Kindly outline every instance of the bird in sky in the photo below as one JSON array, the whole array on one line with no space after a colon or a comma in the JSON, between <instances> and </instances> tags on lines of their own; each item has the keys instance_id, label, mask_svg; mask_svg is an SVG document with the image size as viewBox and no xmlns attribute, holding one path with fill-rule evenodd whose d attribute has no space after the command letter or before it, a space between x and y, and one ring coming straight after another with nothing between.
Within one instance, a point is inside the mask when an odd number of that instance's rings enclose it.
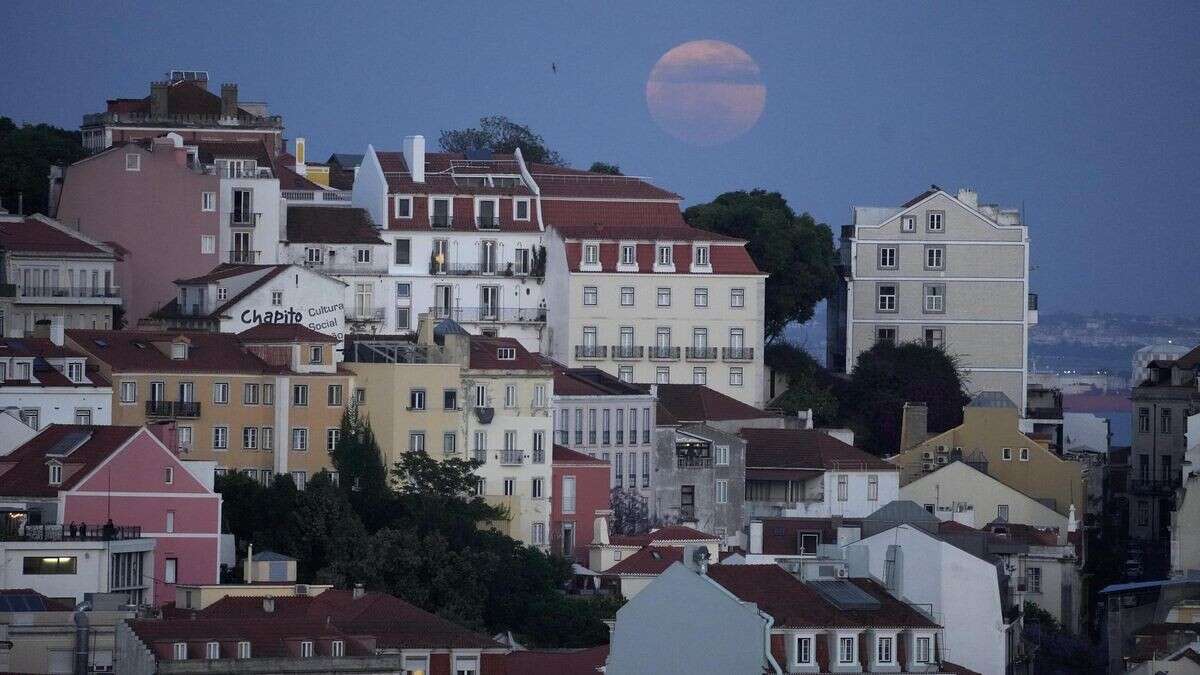
<instances>
[{"instance_id":1,"label":"bird in sky","mask_svg":"<svg viewBox=\"0 0 1200 675\"><path fill-rule=\"evenodd\" d=\"M557 72L557 64L556 62L552 62L552 72L556 74Z\"/></svg>"}]
</instances>

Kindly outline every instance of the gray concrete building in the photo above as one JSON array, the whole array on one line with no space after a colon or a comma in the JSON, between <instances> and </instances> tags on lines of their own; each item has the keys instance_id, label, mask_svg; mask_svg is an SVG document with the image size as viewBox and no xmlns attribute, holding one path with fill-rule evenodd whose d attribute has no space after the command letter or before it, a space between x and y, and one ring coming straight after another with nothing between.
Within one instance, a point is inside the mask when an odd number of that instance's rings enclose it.
<instances>
[{"instance_id":1,"label":"gray concrete building","mask_svg":"<svg viewBox=\"0 0 1200 675\"><path fill-rule=\"evenodd\" d=\"M677 426L662 426L656 431L654 497L654 508L660 520L689 524L704 532L713 533L722 539L722 543L738 545L743 523L743 510L745 491L745 441L733 434L702 424L689 424Z\"/></svg>"}]
</instances>

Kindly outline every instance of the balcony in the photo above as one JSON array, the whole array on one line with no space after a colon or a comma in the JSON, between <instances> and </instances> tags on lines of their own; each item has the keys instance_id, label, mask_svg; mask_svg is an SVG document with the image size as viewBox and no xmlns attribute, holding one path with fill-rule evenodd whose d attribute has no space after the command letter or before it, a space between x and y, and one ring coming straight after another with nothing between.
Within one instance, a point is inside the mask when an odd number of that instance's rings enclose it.
<instances>
[{"instance_id":1,"label":"balcony","mask_svg":"<svg viewBox=\"0 0 1200 675\"><path fill-rule=\"evenodd\" d=\"M500 460L500 465L513 466L524 465L524 454L522 450L509 449L501 451Z\"/></svg>"},{"instance_id":2,"label":"balcony","mask_svg":"<svg viewBox=\"0 0 1200 675\"><path fill-rule=\"evenodd\" d=\"M191 401L175 401L149 400L146 403L146 413L147 417L165 418L169 417L196 418L200 416L201 407L199 402Z\"/></svg>"},{"instance_id":3,"label":"balcony","mask_svg":"<svg viewBox=\"0 0 1200 675\"><path fill-rule=\"evenodd\" d=\"M102 287L82 286L19 286L12 284L1 284L0 289L0 297L15 297L17 302L28 303L46 303L87 304L91 301L110 301L103 304L120 304L120 288L115 286ZM9 293L6 289L13 289Z\"/></svg>"},{"instance_id":4,"label":"balcony","mask_svg":"<svg viewBox=\"0 0 1200 675\"><path fill-rule=\"evenodd\" d=\"M3 283L5 284L0 284L0 297L11 298L16 297L17 289L15 284Z\"/></svg>"},{"instance_id":5,"label":"balcony","mask_svg":"<svg viewBox=\"0 0 1200 675\"><path fill-rule=\"evenodd\" d=\"M1134 494L1147 495L1158 495L1162 496L1171 495L1181 484L1181 478L1176 478L1167 480L1129 479L1129 491Z\"/></svg>"},{"instance_id":6,"label":"balcony","mask_svg":"<svg viewBox=\"0 0 1200 675\"><path fill-rule=\"evenodd\" d=\"M234 250L228 252L228 257L227 259L230 264L257 264L261 252L257 250Z\"/></svg>"},{"instance_id":7,"label":"balcony","mask_svg":"<svg viewBox=\"0 0 1200 675\"><path fill-rule=\"evenodd\" d=\"M253 227L257 226L261 213L240 212L234 211L229 213L228 223L230 227L240 228Z\"/></svg>"},{"instance_id":8,"label":"balcony","mask_svg":"<svg viewBox=\"0 0 1200 675\"><path fill-rule=\"evenodd\" d=\"M169 417L173 416L173 404L169 401L148 400L146 403L146 415L149 417Z\"/></svg>"},{"instance_id":9,"label":"balcony","mask_svg":"<svg viewBox=\"0 0 1200 675\"><path fill-rule=\"evenodd\" d=\"M500 228L500 219L496 216L480 216L475 219L477 228L483 231L498 231Z\"/></svg>"},{"instance_id":10,"label":"balcony","mask_svg":"<svg viewBox=\"0 0 1200 675\"><path fill-rule=\"evenodd\" d=\"M611 347L612 359L642 359L645 353L645 346L619 345L615 345Z\"/></svg>"},{"instance_id":11,"label":"balcony","mask_svg":"<svg viewBox=\"0 0 1200 675\"><path fill-rule=\"evenodd\" d=\"M314 203L343 202L351 202L352 193L348 191L334 190L282 190L281 193L282 198L291 202L310 202Z\"/></svg>"},{"instance_id":12,"label":"balcony","mask_svg":"<svg viewBox=\"0 0 1200 675\"><path fill-rule=\"evenodd\" d=\"M689 457L677 456L677 468L682 469L707 469L713 467L713 457Z\"/></svg>"},{"instance_id":13,"label":"balcony","mask_svg":"<svg viewBox=\"0 0 1200 675\"><path fill-rule=\"evenodd\" d=\"M346 307L345 315L347 322L359 323L382 322L386 317L386 312L385 308L360 307Z\"/></svg>"},{"instance_id":14,"label":"balcony","mask_svg":"<svg viewBox=\"0 0 1200 675\"><path fill-rule=\"evenodd\" d=\"M304 256L296 256L292 262L314 271L329 275L378 275L387 273L387 265L386 261L360 263L354 260L348 261L335 260L331 258L324 258L320 260L309 260Z\"/></svg>"},{"instance_id":15,"label":"balcony","mask_svg":"<svg viewBox=\"0 0 1200 675\"><path fill-rule=\"evenodd\" d=\"M647 349L650 360L679 360L681 348L668 346L648 346Z\"/></svg>"},{"instance_id":16,"label":"balcony","mask_svg":"<svg viewBox=\"0 0 1200 675\"><path fill-rule=\"evenodd\" d=\"M140 526L119 526L105 527L101 522L74 527L60 524L40 525L25 525L21 528L0 533L0 538L4 541L60 542L83 541L107 541L140 539L142 530Z\"/></svg>"},{"instance_id":17,"label":"balcony","mask_svg":"<svg viewBox=\"0 0 1200 675\"><path fill-rule=\"evenodd\" d=\"M716 359L718 351L716 347L687 347L685 351L686 358L689 360L703 360L710 361Z\"/></svg>"},{"instance_id":18,"label":"balcony","mask_svg":"<svg viewBox=\"0 0 1200 675\"><path fill-rule=\"evenodd\" d=\"M607 347L600 345L575 345L575 358L580 359L603 359L607 357Z\"/></svg>"},{"instance_id":19,"label":"balcony","mask_svg":"<svg viewBox=\"0 0 1200 675\"><path fill-rule=\"evenodd\" d=\"M187 418L197 418L200 416L201 406L200 402L190 401L181 401L173 403L174 413L174 417Z\"/></svg>"},{"instance_id":20,"label":"balcony","mask_svg":"<svg viewBox=\"0 0 1200 675\"><path fill-rule=\"evenodd\" d=\"M453 226L453 217L448 215L442 215L434 214L430 219L431 230L450 230Z\"/></svg>"},{"instance_id":21,"label":"balcony","mask_svg":"<svg viewBox=\"0 0 1200 675\"><path fill-rule=\"evenodd\" d=\"M750 361L754 359L754 348L750 347L724 347L721 351L723 360L730 361Z\"/></svg>"},{"instance_id":22,"label":"balcony","mask_svg":"<svg viewBox=\"0 0 1200 675\"><path fill-rule=\"evenodd\" d=\"M488 307L470 307L440 308L436 307L429 310L438 319L449 318L459 323L516 323L543 324L546 320L546 310L542 308L510 308Z\"/></svg>"},{"instance_id":23,"label":"balcony","mask_svg":"<svg viewBox=\"0 0 1200 675\"><path fill-rule=\"evenodd\" d=\"M1038 323L1039 316L1038 305L1038 295L1035 293L1029 293L1027 300L1027 310L1026 315L1027 321L1030 325L1034 325Z\"/></svg>"}]
</instances>

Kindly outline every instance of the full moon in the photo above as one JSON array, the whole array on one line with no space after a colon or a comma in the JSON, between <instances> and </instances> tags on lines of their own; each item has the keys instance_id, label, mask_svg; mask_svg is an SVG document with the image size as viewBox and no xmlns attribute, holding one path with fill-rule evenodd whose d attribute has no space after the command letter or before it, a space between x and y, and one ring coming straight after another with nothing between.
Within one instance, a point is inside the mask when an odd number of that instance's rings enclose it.
<instances>
[{"instance_id":1,"label":"full moon","mask_svg":"<svg viewBox=\"0 0 1200 675\"><path fill-rule=\"evenodd\" d=\"M687 143L702 146L718 145L732 140L750 130L758 121L765 107L767 89L762 82L759 66L745 51L731 44L716 40L697 40L681 44L668 51L657 61L648 78L645 91L648 108L656 123L671 135Z\"/></svg>"}]
</instances>

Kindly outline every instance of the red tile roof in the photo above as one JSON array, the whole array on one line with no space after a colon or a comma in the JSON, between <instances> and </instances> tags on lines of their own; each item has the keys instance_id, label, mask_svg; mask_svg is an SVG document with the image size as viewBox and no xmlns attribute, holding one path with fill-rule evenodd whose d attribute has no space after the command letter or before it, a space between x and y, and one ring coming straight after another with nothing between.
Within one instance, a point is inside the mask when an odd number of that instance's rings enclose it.
<instances>
[{"instance_id":1,"label":"red tile roof","mask_svg":"<svg viewBox=\"0 0 1200 675\"><path fill-rule=\"evenodd\" d=\"M335 343L340 342L337 338L318 332L301 324L259 324L238 334L239 339L244 343L307 342Z\"/></svg>"},{"instance_id":2,"label":"red tile roof","mask_svg":"<svg viewBox=\"0 0 1200 675\"><path fill-rule=\"evenodd\" d=\"M286 265L263 265L222 263L209 272L200 276L175 280L174 284L197 285L211 283L225 279L260 270L269 270L275 268L286 267Z\"/></svg>"},{"instance_id":3,"label":"red tile roof","mask_svg":"<svg viewBox=\"0 0 1200 675\"><path fill-rule=\"evenodd\" d=\"M681 221L679 225L670 225L660 226L639 224L635 222L606 224L595 223L571 225L567 224L553 224L552 226L568 241L584 240L655 242L720 242L745 243L744 240L688 226Z\"/></svg>"},{"instance_id":4,"label":"red tile roof","mask_svg":"<svg viewBox=\"0 0 1200 675\"><path fill-rule=\"evenodd\" d=\"M823 469L847 471L862 470L886 471L899 470L897 466L860 450L820 431L807 429L762 429L744 428L738 433L748 442L746 464L747 468Z\"/></svg>"},{"instance_id":5,"label":"red tile roof","mask_svg":"<svg viewBox=\"0 0 1200 675\"><path fill-rule=\"evenodd\" d=\"M102 255L116 257L113 251L105 250L72 233L63 226L58 228L51 224L42 216L30 216L18 221L4 219L0 221L0 247L10 252L23 253L53 253Z\"/></svg>"},{"instance_id":6,"label":"red tile roof","mask_svg":"<svg viewBox=\"0 0 1200 675\"><path fill-rule=\"evenodd\" d=\"M529 352L517 339L509 337L490 337L473 335L469 337L470 347L469 368L479 370L545 370L549 375L550 368L543 363L537 356ZM515 358L511 360L498 358L498 349L507 348L515 350Z\"/></svg>"},{"instance_id":7,"label":"red tile roof","mask_svg":"<svg viewBox=\"0 0 1200 675\"><path fill-rule=\"evenodd\" d=\"M679 525L669 525L650 532L636 535L610 535L610 543L619 546L647 546L662 542L711 542L716 543L721 540L717 535L709 534L687 526Z\"/></svg>"},{"instance_id":8,"label":"red tile roof","mask_svg":"<svg viewBox=\"0 0 1200 675\"><path fill-rule=\"evenodd\" d=\"M675 562L682 562L684 548L677 546L646 546L630 556L619 561L603 573L606 576L656 576L662 573Z\"/></svg>"},{"instance_id":9,"label":"red tile roof","mask_svg":"<svg viewBox=\"0 0 1200 675\"><path fill-rule=\"evenodd\" d=\"M273 168L274 164L272 158L265 141L260 139L249 141L199 141L193 144L197 147L200 162L206 165L212 164L216 159L254 159L260 168Z\"/></svg>"},{"instance_id":10,"label":"red tile roof","mask_svg":"<svg viewBox=\"0 0 1200 675\"><path fill-rule=\"evenodd\" d=\"M709 251L711 274L746 275L762 275L741 243L730 244L713 242ZM600 271L608 273L635 274L667 274L671 272L654 272L654 266L656 244L643 242L636 244L637 272L618 269L619 251L619 240L600 242L599 253ZM673 244L674 274L691 274L692 248L690 244ZM582 272L583 243L579 241L566 241L564 248L569 270L574 273Z\"/></svg>"},{"instance_id":11,"label":"red tile roof","mask_svg":"<svg viewBox=\"0 0 1200 675\"><path fill-rule=\"evenodd\" d=\"M647 396L648 392L644 386L626 382L606 372L594 367L569 368L545 356L541 356L542 361L555 371L554 394L566 396Z\"/></svg>"},{"instance_id":12,"label":"red tile roof","mask_svg":"<svg viewBox=\"0 0 1200 675\"><path fill-rule=\"evenodd\" d=\"M130 620L127 625L147 647L169 647L178 642L188 642L189 658L204 659L207 641L233 642L245 641L251 643L251 658L274 658L299 656L288 645L288 641L301 640L342 639L344 643L345 654L349 656L366 656L375 654L374 650L354 638L368 637L326 623L320 619L286 619L282 618L249 620L165 618L161 620ZM233 658L229 645L222 645L223 658ZM318 652L317 656L329 656ZM159 658L166 658L160 653Z\"/></svg>"},{"instance_id":13,"label":"red tile roof","mask_svg":"<svg viewBox=\"0 0 1200 675\"><path fill-rule=\"evenodd\" d=\"M390 194L479 195L533 195L532 191L522 181L511 187L494 187L474 185L455 180L455 176L471 176L489 173L499 175L519 175L519 169L512 154L494 154L491 160L467 160L463 153L425 152L424 183L414 182L402 151L379 151L376 153L387 180Z\"/></svg>"},{"instance_id":14,"label":"red tile roof","mask_svg":"<svg viewBox=\"0 0 1200 675\"><path fill-rule=\"evenodd\" d=\"M552 450L552 466L581 464L607 467L608 463L604 460L595 458L588 455L554 443Z\"/></svg>"},{"instance_id":15,"label":"red tile roof","mask_svg":"<svg viewBox=\"0 0 1200 675\"><path fill-rule=\"evenodd\" d=\"M69 329L66 334L71 343L97 360L108 365L114 373L186 373L197 372L253 374L274 374L283 372L281 368L270 365L246 349L237 335L211 332L104 330ZM170 358L170 342L181 335L189 341L187 358L178 360ZM155 343L163 345L164 352Z\"/></svg>"},{"instance_id":16,"label":"red tile roof","mask_svg":"<svg viewBox=\"0 0 1200 675\"><path fill-rule=\"evenodd\" d=\"M366 210L353 207L313 206L289 206L286 213L287 223L287 243L363 244L373 244L377 245L385 243Z\"/></svg>"},{"instance_id":17,"label":"red tile roof","mask_svg":"<svg viewBox=\"0 0 1200 675\"><path fill-rule=\"evenodd\" d=\"M850 579L846 583L854 584L879 602L879 608L872 610L851 610L839 609L814 589L779 566L772 565L711 565L708 569L708 576L743 601L752 602L774 618L774 628L921 628L936 629L938 625L913 608L888 594L883 587L869 579Z\"/></svg>"},{"instance_id":18,"label":"red tile roof","mask_svg":"<svg viewBox=\"0 0 1200 675\"><path fill-rule=\"evenodd\" d=\"M598 672L601 667L605 665L609 650L609 644L595 647L580 649L532 650L514 651L506 657L505 662L507 675L592 675Z\"/></svg>"},{"instance_id":19,"label":"red tile roof","mask_svg":"<svg viewBox=\"0 0 1200 675\"><path fill-rule=\"evenodd\" d=\"M97 466L137 433L140 428L131 426L92 426L51 424L30 440L0 459L0 495L8 497L56 497L60 490L69 490ZM61 486L49 485L48 454L61 441L65 442L72 435L82 442L61 459L63 467Z\"/></svg>"},{"instance_id":20,"label":"red tile roof","mask_svg":"<svg viewBox=\"0 0 1200 675\"><path fill-rule=\"evenodd\" d=\"M832 518L773 518L762 520L763 530L763 553L769 555L799 555L800 533L816 533L820 535L819 544L837 544L837 529ZM861 519L843 519L840 524L844 527L861 527Z\"/></svg>"},{"instance_id":21,"label":"red tile roof","mask_svg":"<svg viewBox=\"0 0 1200 675\"><path fill-rule=\"evenodd\" d=\"M704 385L682 384L657 384L656 388L660 421L671 419L680 423L775 418L779 416L746 404Z\"/></svg>"},{"instance_id":22,"label":"red tile roof","mask_svg":"<svg viewBox=\"0 0 1200 675\"><path fill-rule=\"evenodd\" d=\"M569 168L537 163L528 163L528 169L534 181L538 185L543 196L594 199L631 199L680 201L682 196L654 185L643 178L634 176L616 176Z\"/></svg>"}]
</instances>

